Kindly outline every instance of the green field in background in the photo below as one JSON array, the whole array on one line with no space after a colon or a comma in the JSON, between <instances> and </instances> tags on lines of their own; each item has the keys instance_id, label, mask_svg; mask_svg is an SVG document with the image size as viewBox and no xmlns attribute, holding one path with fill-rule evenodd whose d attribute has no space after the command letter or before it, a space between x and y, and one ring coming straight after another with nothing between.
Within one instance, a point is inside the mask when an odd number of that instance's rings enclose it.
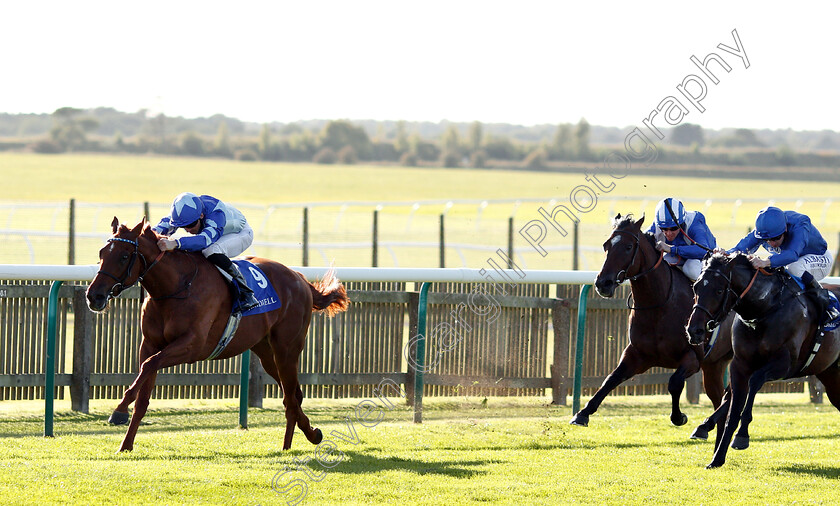
<instances>
[{"instance_id":1,"label":"green field in background","mask_svg":"<svg viewBox=\"0 0 840 506\"><path fill-rule=\"evenodd\" d=\"M152 222L164 215L173 196L183 191L210 194L241 207L256 230L255 245L248 253L271 257L291 265L301 264L301 209L304 204L331 202L335 205L310 208L310 242L356 244L353 248L310 249L310 265L323 265L334 259L339 266L367 266L371 264L372 213L377 204L383 204L379 218L379 239L382 243L423 242L424 248L380 247L379 266L437 267L438 215L446 213L446 243L484 244L485 250L447 249L446 266L480 268L496 248L507 249L508 217L513 216L516 231L531 221L542 218L537 209L569 204L570 193L583 184L597 191L597 185L587 181L585 172L565 174L527 171L391 167L248 162L192 158L74 154L54 155L0 153L4 183L0 190L0 229L34 229L66 234L67 212L60 209L72 198L77 200L77 263L93 263L114 214L131 225L142 217L142 202L150 202ZM808 213L834 249L840 226L840 205L829 200L840 191L840 183L668 177L630 174L622 178L599 175L600 184L611 191L600 192L590 212L580 214L581 269L598 270L602 254L598 249L610 230L610 219L617 213L647 214L648 225L657 201L667 195L683 199L689 209L703 210L721 246L730 247L749 229L757 211L771 200L781 207ZM0 247L0 263L24 263L59 264L67 262L67 245L57 239L7 236ZM527 268L571 268L571 236L563 237L550 227L542 246L555 247L543 258L517 234L515 242L520 256L517 260ZM51 203L54 207L10 209L11 204ZM479 204L481 200L538 199L532 202ZM412 208L413 201L444 200ZM561 215L565 227L571 232L571 224ZM449 199L456 203L449 208L443 203ZM286 246L259 246L260 242ZM271 207L286 204L299 204L293 207ZM397 207L384 204L405 203Z\"/></svg>"}]
</instances>

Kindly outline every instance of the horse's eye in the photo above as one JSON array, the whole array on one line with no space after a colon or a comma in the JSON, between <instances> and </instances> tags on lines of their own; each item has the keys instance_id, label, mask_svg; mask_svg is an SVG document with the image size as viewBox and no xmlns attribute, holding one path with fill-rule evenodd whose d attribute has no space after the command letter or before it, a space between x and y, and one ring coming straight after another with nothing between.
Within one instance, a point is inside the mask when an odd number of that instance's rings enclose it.
<instances>
[{"instance_id":1,"label":"horse's eye","mask_svg":"<svg viewBox=\"0 0 840 506\"><path fill-rule=\"evenodd\" d=\"M716 293L717 296L722 296L723 294L723 289L717 289L715 293Z\"/></svg>"},{"instance_id":2,"label":"horse's eye","mask_svg":"<svg viewBox=\"0 0 840 506\"><path fill-rule=\"evenodd\" d=\"M120 260L120 261L124 263L125 262L129 259L129 255L126 253L125 253L121 255Z\"/></svg>"},{"instance_id":3,"label":"horse's eye","mask_svg":"<svg viewBox=\"0 0 840 506\"><path fill-rule=\"evenodd\" d=\"M628 244L625 246L625 250L629 252L632 248L632 245Z\"/></svg>"}]
</instances>

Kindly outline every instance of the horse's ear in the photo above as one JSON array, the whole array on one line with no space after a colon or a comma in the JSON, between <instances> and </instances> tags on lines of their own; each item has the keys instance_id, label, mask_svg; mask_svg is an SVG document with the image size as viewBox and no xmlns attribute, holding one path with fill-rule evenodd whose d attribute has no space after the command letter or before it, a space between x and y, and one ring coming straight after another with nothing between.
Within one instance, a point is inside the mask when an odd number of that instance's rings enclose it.
<instances>
[{"instance_id":1,"label":"horse's ear","mask_svg":"<svg viewBox=\"0 0 840 506\"><path fill-rule=\"evenodd\" d=\"M638 228L640 231L645 219L645 214L643 213L641 217L638 221L635 222L637 228Z\"/></svg>"},{"instance_id":2,"label":"horse's ear","mask_svg":"<svg viewBox=\"0 0 840 506\"><path fill-rule=\"evenodd\" d=\"M143 219L132 229L132 233L138 236L140 235L145 224L145 219Z\"/></svg>"},{"instance_id":3,"label":"horse's ear","mask_svg":"<svg viewBox=\"0 0 840 506\"><path fill-rule=\"evenodd\" d=\"M619 213L615 216L614 221L618 222L617 221L621 219L621 213Z\"/></svg>"},{"instance_id":4,"label":"horse's ear","mask_svg":"<svg viewBox=\"0 0 840 506\"><path fill-rule=\"evenodd\" d=\"M113 234L116 234L120 224L118 218L115 216L111 224Z\"/></svg>"}]
</instances>

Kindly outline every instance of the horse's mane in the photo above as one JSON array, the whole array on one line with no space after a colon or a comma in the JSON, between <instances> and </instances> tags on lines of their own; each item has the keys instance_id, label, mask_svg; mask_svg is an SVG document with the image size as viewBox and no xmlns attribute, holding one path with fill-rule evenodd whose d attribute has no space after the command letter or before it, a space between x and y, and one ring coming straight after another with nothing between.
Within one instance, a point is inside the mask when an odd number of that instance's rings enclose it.
<instances>
[{"instance_id":1,"label":"horse's mane","mask_svg":"<svg viewBox=\"0 0 840 506\"><path fill-rule=\"evenodd\" d=\"M719 253L715 253L706 258L706 268L721 268L727 266L725 265L733 264L733 266L737 266L741 265L749 267L754 270L749 260L748 256L741 252L734 253L736 254Z\"/></svg>"}]
</instances>

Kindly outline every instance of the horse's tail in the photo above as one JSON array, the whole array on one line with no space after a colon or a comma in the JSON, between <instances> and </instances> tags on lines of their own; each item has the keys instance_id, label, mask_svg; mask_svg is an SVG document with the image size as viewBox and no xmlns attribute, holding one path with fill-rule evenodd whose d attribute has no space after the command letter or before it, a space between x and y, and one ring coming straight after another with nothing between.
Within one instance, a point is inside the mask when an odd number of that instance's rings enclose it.
<instances>
[{"instance_id":1,"label":"horse's tail","mask_svg":"<svg viewBox=\"0 0 840 506\"><path fill-rule=\"evenodd\" d=\"M316 311L322 311L328 316L332 316L347 309L350 302L343 285L336 276L334 268L330 268L322 279L314 283L309 283L313 298L313 309Z\"/></svg>"}]
</instances>

